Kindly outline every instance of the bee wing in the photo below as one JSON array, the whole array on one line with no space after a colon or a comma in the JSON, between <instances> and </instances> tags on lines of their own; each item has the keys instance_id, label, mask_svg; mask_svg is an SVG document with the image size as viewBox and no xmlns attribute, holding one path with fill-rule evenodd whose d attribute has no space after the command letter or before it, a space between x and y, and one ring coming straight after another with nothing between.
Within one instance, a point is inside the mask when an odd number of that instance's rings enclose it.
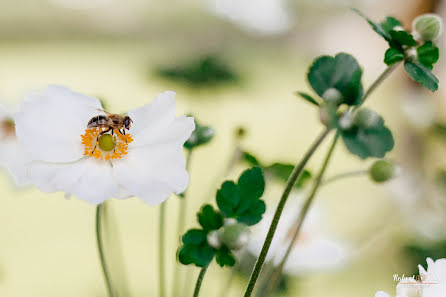
<instances>
[{"instance_id":1,"label":"bee wing","mask_svg":"<svg viewBox=\"0 0 446 297\"><path fill-rule=\"evenodd\" d=\"M96 110L100 112L102 112L108 115L112 114L102 109L98 108Z\"/></svg>"}]
</instances>

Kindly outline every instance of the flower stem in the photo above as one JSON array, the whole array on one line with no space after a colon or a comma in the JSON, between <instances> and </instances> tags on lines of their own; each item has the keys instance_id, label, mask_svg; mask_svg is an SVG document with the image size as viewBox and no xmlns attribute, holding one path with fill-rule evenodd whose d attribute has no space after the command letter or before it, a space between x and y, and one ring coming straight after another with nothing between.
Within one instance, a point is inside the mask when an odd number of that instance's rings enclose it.
<instances>
[{"instance_id":1,"label":"flower stem","mask_svg":"<svg viewBox=\"0 0 446 297\"><path fill-rule=\"evenodd\" d=\"M197 297L199 296L200 288L201 290L201 285L207 270L209 265L208 265L204 267L203 267L200 272L197 280L194 292L193 297Z\"/></svg>"},{"instance_id":2,"label":"flower stem","mask_svg":"<svg viewBox=\"0 0 446 297\"><path fill-rule=\"evenodd\" d=\"M183 197L180 197L178 214L177 229L177 238L179 239L183 233L185 224L187 209L187 200L186 198L187 190L183 193ZM176 297L180 296L179 288L181 282L180 275L180 271L181 267L176 260L174 263L174 271L173 280L172 297ZM192 156L192 149L187 151L186 160L186 170L189 171L190 164Z\"/></svg>"},{"instance_id":3,"label":"flower stem","mask_svg":"<svg viewBox=\"0 0 446 297\"><path fill-rule=\"evenodd\" d=\"M361 176L368 174L369 171L367 170L357 170L353 171L350 171L342 173L335 175L323 180L321 183L321 186L325 186L326 185L345 178Z\"/></svg>"},{"instance_id":4,"label":"flower stem","mask_svg":"<svg viewBox=\"0 0 446 297\"><path fill-rule=\"evenodd\" d=\"M247 297L251 296L265 260L279 222L284 207L289 195L295 184L301 175L308 161L329 133L331 129L325 129L323 132L311 146L306 153L300 162L296 165L287 181L285 188L275 212L274 216L269 229L264 243L258 259L253 270L247 287L244 296Z\"/></svg>"},{"instance_id":5,"label":"flower stem","mask_svg":"<svg viewBox=\"0 0 446 297\"><path fill-rule=\"evenodd\" d=\"M106 262L103 247L102 237L101 233L103 205L104 204L99 204L96 209L96 234L98 251L105 282L107 288L108 294L109 297L115 297L114 291L111 282L110 276Z\"/></svg>"},{"instance_id":6,"label":"flower stem","mask_svg":"<svg viewBox=\"0 0 446 297\"><path fill-rule=\"evenodd\" d=\"M164 238L165 228L164 224L165 220L165 208L166 202L165 202L160 205L159 222L159 239L158 243L159 249L159 263L158 261L159 267L159 296L161 297L165 297L165 282L164 249Z\"/></svg>"},{"instance_id":7,"label":"flower stem","mask_svg":"<svg viewBox=\"0 0 446 297\"><path fill-rule=\"evenodd\" d=\"M326 156L321 169L319 173L314 182L313 187L310 194L306 200L295 223L296 228L285 254L280 263L275 269L271 277L268 282L268 285L265 291L265 297L274 290L278 284L285 264L295 243L301 229L304 221L306 217L321 183L329 162L332 156L335 147L339 138L339 133L336 133L331 146Z\"/></svg>"}]
</instances>

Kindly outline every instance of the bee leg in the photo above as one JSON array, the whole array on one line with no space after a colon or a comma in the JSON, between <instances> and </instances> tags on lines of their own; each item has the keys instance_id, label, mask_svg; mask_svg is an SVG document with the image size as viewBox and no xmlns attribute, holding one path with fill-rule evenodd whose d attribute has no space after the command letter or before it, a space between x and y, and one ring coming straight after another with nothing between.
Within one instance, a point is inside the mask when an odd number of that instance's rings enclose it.
<instances>
[{"instance_id":1,"label":"bee leg","mask_svg":"<svg viewBox=\"0 0 446 297\"><path fill-rule=\"evenodd\" d=\"M97 147L97 146L99 139L100 136L110 131L112 129L111 127L107 130L105 130L99 133L96 140L95 145L91 153L89 154L92 155Z\"/></svg>"},{"instance_id":2,"label":"bee leg","mask_svg":"<svg viewBox=\"0 0 446 297\"><path fill-rule=\"evenodd\" d=\"M112 130L112 134L113 134L113 130L110 126L108 130L105 130L99 133L98 138L99 140L99 136L104 134L110 131L111 130Z\"/></svg>"},{"instance_id":3,"label":"bee leg","mask_svg":"<svg viewBox=\"0 0 446 297\"><path fill-rule=\"evenodd\" d=\"M118 130L121 135L125 136L126 134L125 133L125 129L121 130L123 131L119 130ZM128 143L126 137L124 137L125 142Z\"/></svg>"}]
</instances>

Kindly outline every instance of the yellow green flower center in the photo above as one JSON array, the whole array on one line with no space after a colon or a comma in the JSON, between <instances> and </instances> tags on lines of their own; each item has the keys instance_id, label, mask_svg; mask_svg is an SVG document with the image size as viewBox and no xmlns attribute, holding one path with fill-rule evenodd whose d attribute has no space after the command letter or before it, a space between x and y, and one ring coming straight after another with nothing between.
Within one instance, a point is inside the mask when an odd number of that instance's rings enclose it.
<instances>
[{"instance_id":1,"label":"yellow green flower center","mask_svg":"<svg viewBox=\"0 0 446 297\"><path fill-rule=\"evenodd\" d=\"M111 151L114 149L115 145L113 140L113 136L109 134L104 134L100 136L98 142L99 147L104 151Z\"/></svg>"},{"instance_id":2,"label":"yellow green flower center","mask_svg":"<svg viewBox=\"0 0 446 297\"><path fill-rule=\"evenodd\" d=\"M127 155L128 151L128 144L133 141L131 135L127 134L125 135L121 134L119 130L115 129L106 133L105 134L106 128L97 127L93 128L87 128L84 134L81 136L84 147L84 156L92 156L98 159L105 160L122 158L122 156Z\"/></svg>"}]
</instances>

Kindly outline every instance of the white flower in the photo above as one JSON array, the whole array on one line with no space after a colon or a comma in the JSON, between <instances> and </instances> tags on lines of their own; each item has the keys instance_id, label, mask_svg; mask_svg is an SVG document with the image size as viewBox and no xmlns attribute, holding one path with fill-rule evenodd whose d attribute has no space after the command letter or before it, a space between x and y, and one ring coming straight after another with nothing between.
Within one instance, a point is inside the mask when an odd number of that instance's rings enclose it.
<instances>
[{"instance_id":1,"label":"white flower","mask_svg":"<svg viewBox=\"0 0 446 297\"><path fill-rule=\"evenodd\" d=\"M213 0L212 2L211 11L217 15L230 21L240 26L245 30L266 35L273 35L283 33L289 29L290 29L293 23L292 17L287 8L285 0Z\"/></svg>"},{"instance_id":2,"label":"white flower","mask_svg":"<svg viewBox=\"0 0 446 297\"><path fill-rule=\"evenodd\" d=\"M129 111L128 115L133 122L129 130L122 129L113 129L108 132L106 127L86 128L93 116L106 115L100 111L102 107L99 100L73 92L64 87L50 86L42 93L33 94L24 99L16 119L16 128L19 139L30 153L32 161L27 164L28 174L31 182L41 190L47 192L63 191L68 195L72 194L93 204L98 204L112 197L121 198L136 196L151 205L159 204L168 198L172 192L182 193L189 184L189 175L185 168L185 159L182 152L184 143L195 128L193 118L175 117L176 107L174 99L174 92L169 91L161 94L150 104Z\"/></svg>"},{"instance_id":3,"label":"white flower","mask_svg":"<svg viewBox=\"0 0 446 297\"><path fill-rule=\"evenodd\" d=\"M396 297L442 297L446 296L446 259L440 259L434 262L431 258L427 258L428 268L426 271L420 264L419 267L420 280L416 280L412 278L405 278L399 282L396 288ZM391 297L388 293L379 290L375 295L375 297Z\"/></svg>"},{"instance_id":4,"label":"white flower","mask_svg":"<svg viewBox=\"0 0 446 297\"><path fill-rule=\"evenodd\" d=\"M14 119L14 111L0 105L0 164L6 168L11 173L17 186L24 186L29 183L26 174L25 164L28 160L28 157L24 149L17 139L16 135Z\"/></svg>"},{"instance_id":5,"label":"white flower","mask_svg":"<svg viewBox=\"0 0 446 297\"><path fill-rule=\"evenodd\" d=\"M349 249L343 243L327 235L319 226L323 225L320 209L316 204L309 212L302 228L299 236L284 266L284 273L294 275L298 275L313 271L330 270L337 269L345 265L348 260ZM296 201L289 201L282 215L269 251L267 257L267 261L272 260L274 265L278 265L282 259L287 249L294 231L293 227L301 209L301 204ZM273 213L267 213L260 223L254 228L251 238L247 248L249 252L257 256L259 254L272 219ZM298 200L302 201L302 197L290 197L290 200Z\"/></svg>"}]
</instances>

